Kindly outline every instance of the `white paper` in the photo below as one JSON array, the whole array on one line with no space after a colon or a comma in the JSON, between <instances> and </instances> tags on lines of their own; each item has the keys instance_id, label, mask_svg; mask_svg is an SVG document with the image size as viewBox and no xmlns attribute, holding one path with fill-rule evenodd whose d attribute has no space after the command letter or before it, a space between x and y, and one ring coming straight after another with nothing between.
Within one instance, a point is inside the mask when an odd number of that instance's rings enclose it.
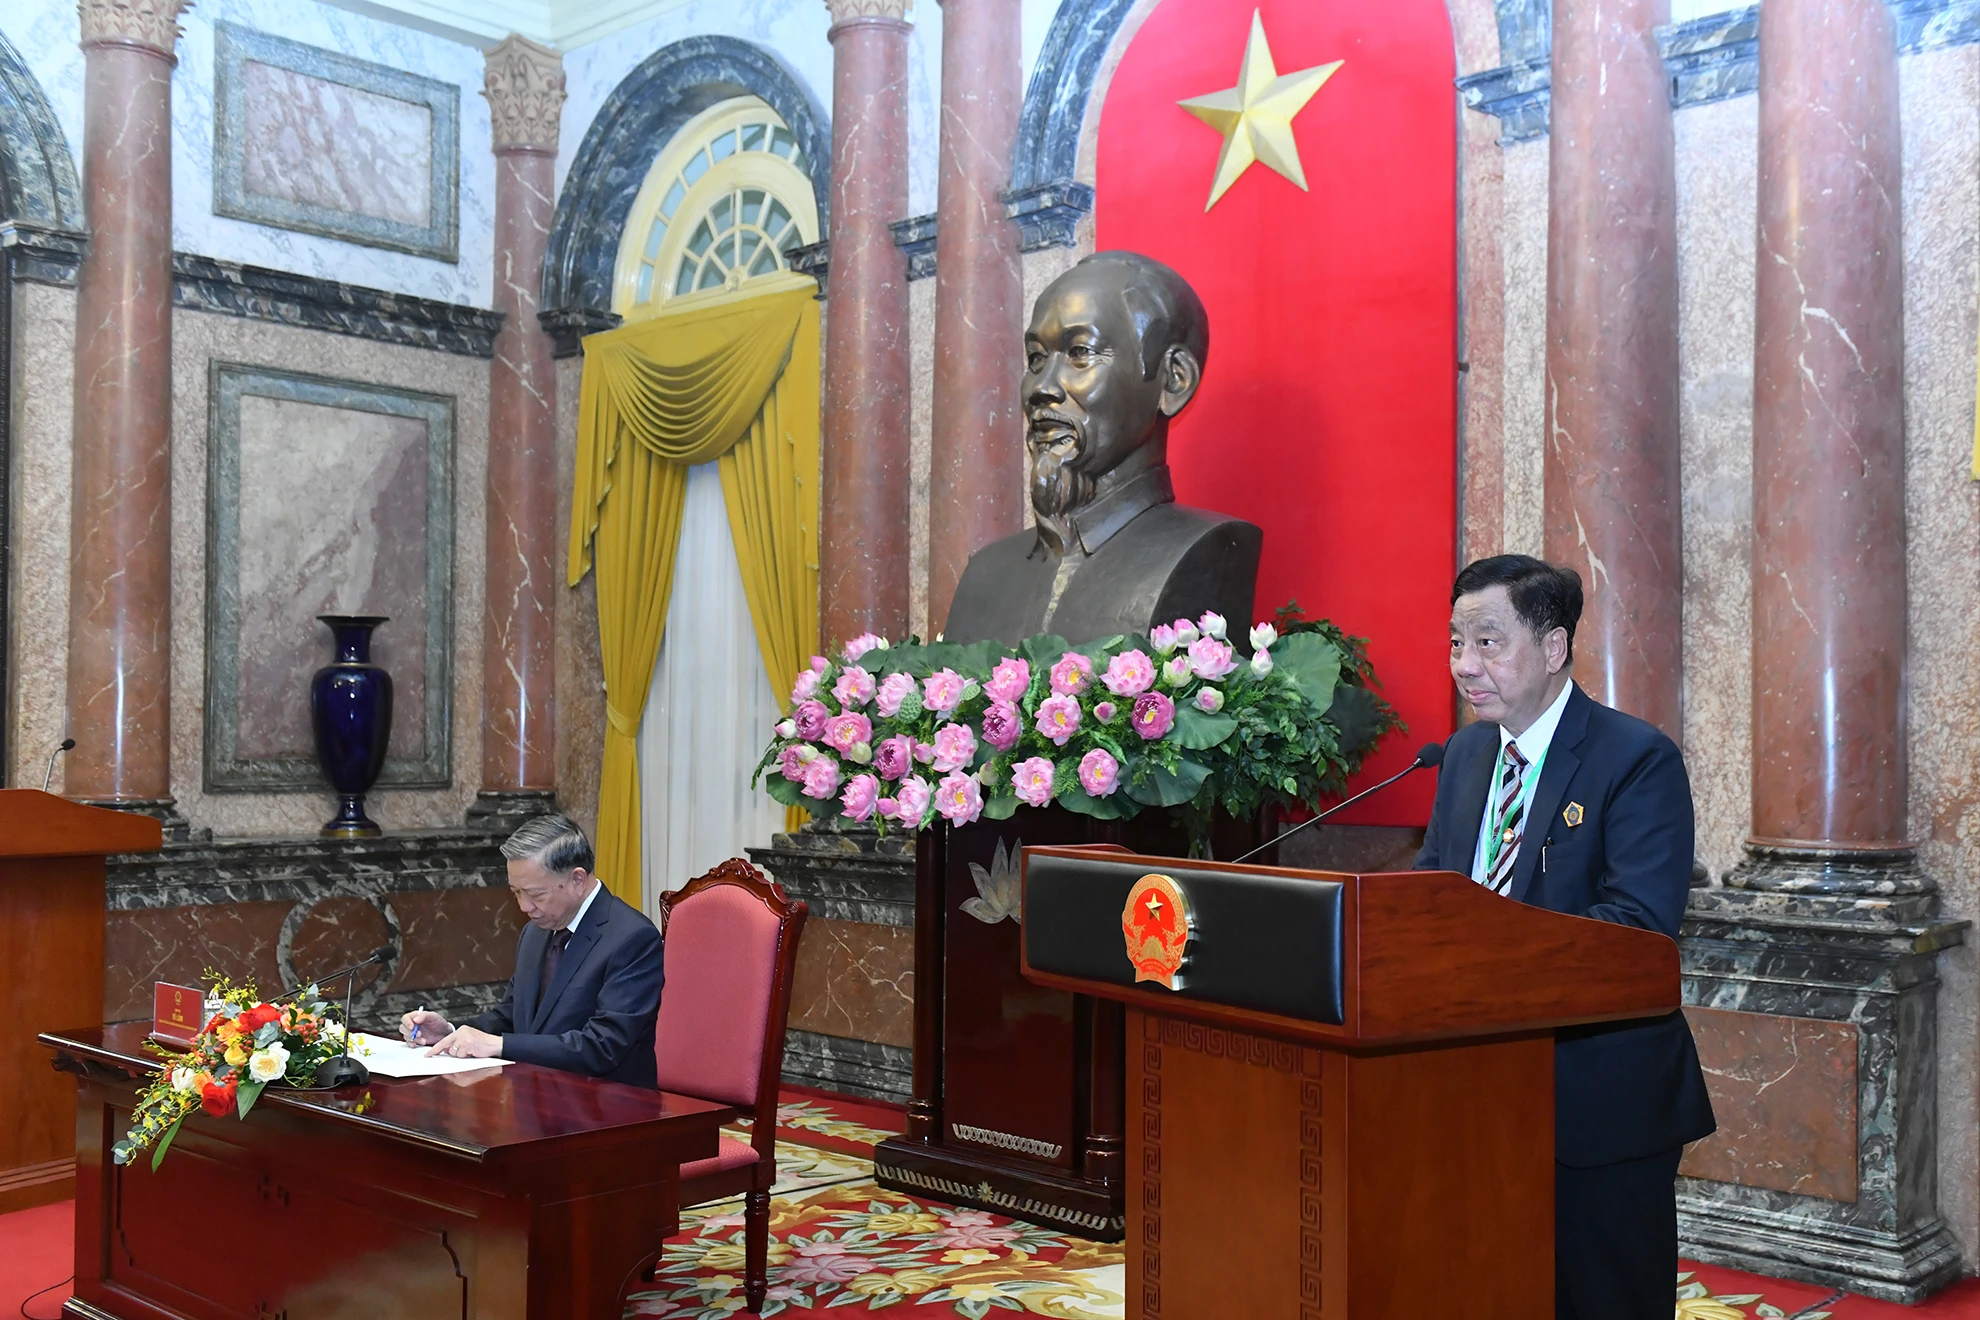
<instances>
[{"instance_id":1,"label":"white paper","mask_svg":"<svg viewBox=\"0 0 1980 1320\"><path fill-rule=\"evenodd\" d=\"M447 1075L506 1065L510 1060L495 1058L460 1058L425 1055L426 1045L413 1046L401 1040L359 1032L353 1034L354 1054L373 1074L395 1078Z\"/></svg>"}]
</instances>

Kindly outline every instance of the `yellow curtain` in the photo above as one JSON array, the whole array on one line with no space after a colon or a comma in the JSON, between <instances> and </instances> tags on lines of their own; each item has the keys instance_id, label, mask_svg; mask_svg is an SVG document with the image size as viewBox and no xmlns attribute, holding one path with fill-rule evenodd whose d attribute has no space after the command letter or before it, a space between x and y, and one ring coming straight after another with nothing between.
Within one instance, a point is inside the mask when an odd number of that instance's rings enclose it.
<instances>
[{"instance_id":1,"label":"yellow curtain","mask_svg":"<svg viewBox=\"0 0 1980 1320\"><path fill-rule=\"evenodd\" d=\"M819 360L814 282L793 280L775 292L664 315L585 339L568 581L574 586L595 563L607 713L596 842L597 872L616 895L637 906L641 896L640 810L635 742L664 628L685 498L687 467L718 459L746 593L773 688L778 691L815 647Z\"/></svg>"}]
</instances>

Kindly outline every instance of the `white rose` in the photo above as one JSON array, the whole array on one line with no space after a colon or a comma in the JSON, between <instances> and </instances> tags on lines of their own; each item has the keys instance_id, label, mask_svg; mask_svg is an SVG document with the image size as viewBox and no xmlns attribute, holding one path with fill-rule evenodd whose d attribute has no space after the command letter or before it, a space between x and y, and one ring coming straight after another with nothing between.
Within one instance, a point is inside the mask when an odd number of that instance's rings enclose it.
<instances>
[{"instance_id":1,"label":"white rose","mask_svg":"<svg viewBox=\"0 0 1980 1320\"><path fill-rule=\"evenodd\" d=\"M252 1079L266 1083L279 1079L285 1074L290 1052L277 1042L257 1051L249 1059L248 1070Z\"/></svg>"},{"instance_id":2,"label":"white rose","mask_svg":"<svg viewBox=\"0 0 1980 1320\"><path fill-rule=\"evenodd\" d=\"M180 1093L189 1093L193 1088L194 1070L185 1066L172 1069L170 1076L170 1083L173 1090Z\"/></svg>"},{"instance_id":3,"label":"white rose","mask_svg":"<svg viewBox=\"0 0 1980 1320\"><path fill-rule=\"evenodd\" d=\"M1269 649L1279 638L1274 626L1269 623L1261 623L1251 627L1249 635L1254 651L1263 651Z\"/></svg>"},{"instance_id":4,"label":"white rose","mask_svg":"<svg viewBox=\"0 0 1980 1320\"><path fill-rule=\"evenodd\" d=\"M1269 652L1265 650L1257 650L1249 661L1252 674L1261 679L1271 673L1274 667L1274 662Z\"/></svg>"}]
</instances>

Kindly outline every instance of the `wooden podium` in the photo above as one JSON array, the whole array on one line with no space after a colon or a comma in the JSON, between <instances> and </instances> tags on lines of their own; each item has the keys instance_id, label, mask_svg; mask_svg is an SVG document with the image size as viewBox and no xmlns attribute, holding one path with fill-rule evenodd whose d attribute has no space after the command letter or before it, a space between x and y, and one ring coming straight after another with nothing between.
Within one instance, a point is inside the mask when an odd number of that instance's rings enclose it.
<instances>
[{"instance_id":1,"label":"wooden podium","mask_svg":"<svg viewBox=\"0 0 1980 1320\"><path fill-rule=\"evenodd\" d=\"M1458 1314L1477 1320L1553 1314L1554 1027L1665 1014L1681 1005L1677 946L1663 935L1519 905L1448 872L1354 876L1148 857L1116 849L1025 848L1023 922L1025 974L1038 983L1126 1005L1127 1316L1146 1320L1240 1314L1320 1320L1407 1320ZM1135 976L1123 914L1138 883L1152 875L1168 877L1190 915L1176 990Z\"/></svg>"},{"instance_id":2,"label":"wooden podium","mask_svg":"<svg viewBox=\"0 0 1980 1320\"><path fill-rule=\"evenodd\" d=\"M157 850L163 841L160 822L138 814L88 807L37 790L0 790L0 1077L5 1077L7 1121L0 1123L0 1213L68 1199L74 1195L75 1097L73 1084L50 1069L36 1038L39 1031L102 1021L104 995L105 855Z\"/></svg>"}]
</instances>

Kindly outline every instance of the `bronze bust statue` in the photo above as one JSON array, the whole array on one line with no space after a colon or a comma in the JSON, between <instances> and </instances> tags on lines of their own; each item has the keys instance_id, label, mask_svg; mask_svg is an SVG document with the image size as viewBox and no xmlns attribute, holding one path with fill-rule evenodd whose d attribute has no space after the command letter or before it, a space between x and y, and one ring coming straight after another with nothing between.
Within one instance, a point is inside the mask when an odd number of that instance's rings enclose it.
<instances>
[{"instance_id":1,"label":"bronze bust statue","mask_svg":"<svg viewBox=\"0 0 1980 1320\"><path fill-rule=\"evenodd\" d=\"M1263 531L1250 523L1177 504L1165 455L1169 421L1187 405L1201 383L1208 342L1207 316L1195 292L1173 269L1140 254L1112 251L1087 256L1039 296L1026 336L1026 366L1022 381L1034 527L980 548L970 557L950 607L944 638L966 644L992 637L1012 645L1033 634L1055 633L1077 643L1148 629L1213 609L1229 620L1232 638L1243 639L1251 618Z\"/></svg>"}]
</instances>

